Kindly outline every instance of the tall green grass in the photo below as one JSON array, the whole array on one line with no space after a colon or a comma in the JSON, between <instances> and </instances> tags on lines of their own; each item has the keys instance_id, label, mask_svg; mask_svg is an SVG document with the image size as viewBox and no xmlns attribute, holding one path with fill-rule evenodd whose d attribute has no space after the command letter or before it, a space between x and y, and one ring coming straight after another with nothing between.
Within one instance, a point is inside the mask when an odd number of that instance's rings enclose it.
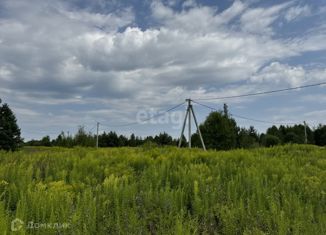
<instances>
[{"instance_id":1,"label":"tall green grass","mask_svg":"<svg viewBox=\"0 0 326 235\"><path fill-rule=\"evenodd\" d=\"M221 152L168 148L123 148L101 149L82 148L68 149L61 148L49 149L45 148L29 149L13 153L0 152L0 228L1 234L145 234L306 234L326 234L326 150L318 147L293 145L266 149L240 150ZM11 220L18 218L27 223L31 221L38 223L69 223L69 227L53 229L46 228L30 229L25 226L19 232L11 232Z\"/></svg>"}]
</instances>

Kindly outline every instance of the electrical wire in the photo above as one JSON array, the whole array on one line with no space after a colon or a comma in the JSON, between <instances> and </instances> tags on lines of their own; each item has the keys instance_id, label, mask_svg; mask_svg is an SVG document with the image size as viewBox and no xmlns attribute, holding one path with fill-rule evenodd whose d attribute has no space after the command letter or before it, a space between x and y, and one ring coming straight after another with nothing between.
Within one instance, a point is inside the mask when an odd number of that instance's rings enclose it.
<instances>
[{"instance_id":1,"label":"electrical wire","mask_svg":"<svg viewBox=\"0 0 326 235\"><path fill-rule=\"evenodd\" d=\"M288 91L306 88L319 86L324 85L326 85L326 82L322 82L320 83L310 84L301 86L286 88L261 92L244 94L231 96L226 96L211 98L199 98L195 100L211 100L226 99L237 98L253 96L268 94ZM153 116L140 122L135 122L126 124L116 125L104 125L102 126L113 127L121 127L126 126L137 125L155 118L164 115L164 114L177 108L184 104L186 102L182 102L184 103L179 104L164 112ZM249 120L257 122L274 124L287 125L292 125L297 123L287 122L289 123L275 122L267 121L250 118L242 116L243 115L232 114L232 116L247 120ZM212 107L197 102L193 100L191 101L195 103L210 109L218 111L218 110Z\"/></svg>"},{"instance_id":2,"label":"electrical wire","mask_svg":"<svg viewBox=\"0 0 326 235\"><path fill-rule=\"evenodd\" d=\"M258 122L271 124L282 125L294 125L297 123L287 122L275 122L262 120L256 119L251 118L240 115L234 114L235 113L230 113L231 115L232 116L247 120ZM192 100L193 103L200 105L207 108L215 111L220 111L215 108Z\"/></svg>"},{"instance_id":3,"label":"electrical wire","mask_svg":"<svg viewBox=\"0 0 326 235\"><path fill-rule=\"evenodd\" d=\"M231 113L232 116L247 120L258 122L271 124L282 125L294 125L298 123L288 122L277 122L267 121L255 119L246 117L239 115L238 115Z\"/></svg>"},{"instance_id":4,"label":"electrical wire","mask_svg":"<svg viewBox=\"0 0 326 235\"><path fill-rule=\"evenodd\" d=\"M208 98L199 98L195 100L212 100L227 99L245 97L254 96L268 94L280 92L282 92L294 90L305 88L314 87L324 85L326 85L326 82L322 82L320 83L312 84L301 86L287 88L275 90L266 91L254 93L243 94L239 95L227 96L216 97Z\"/></svg>"},{"instance_id":5,"label":"electrical wire","mask_svg":"<svg viewBox=\"0 0 326 235\"><path fill-rule=\"evenodd\" d=\"M197 102L197 100L201 101L208 100L215 100L228 99L245 97L262 95L280 92L282 92L300 89L305 88L315 87L319 86L326 85L326 82L322 82L320 83L312 84L301 86L287 88L275 90L265 91L254 93L243 94L230 96L226 96L207 98L199 98L195 100L192 100L192 102L215 111L220 111L213 107L200 103ZM109 127L120 127L136 125L142 124L153 119L163 115L175 109L176 109L186 103L187 102L183 102L161 113L159 113L153 116L143 120L139 122L134 122L125 124L115 125L106 125L101 123L102 126ZM292 122L288 123L274 122L261 120L245 117L241 115L233 114L231 114L232 116L247 120L264 123L275 124L286 125L290 125L297 124ZM24 131L23 129L23 132L32 133L38 133L40 134L42 132L38 132ZM90 131L91 131L96 127L92 127ZM55 134L53 133L47 133L50 134Z\"/></svg>"},{"instance_id":6,"label":"electrical wire","mask_svg":"<svg viewBox=\"0 0 326 235\"><path fill-rule=\"evenodd\" d=\"M178 108L186 103L185 101L168 109L163 112L159 113L148 118L137 122L127 123L128 124L112 125L107 125L101 124L102 126L109 127L120 127L136 125L143 124L143 123L151 120L158 117L163 115Z\"/></svg>"},{"instance_id":7,"label":"electrical wire","mask_svg":"<svg viewBox=\"0 0 326 235\"><path fill-rule=\"evenodd\" d=\"M92 132L96 127L96 125L93 125L91 129L90 127L89 133L90 131L92 134Z\"/></svg>"}]
</instances>

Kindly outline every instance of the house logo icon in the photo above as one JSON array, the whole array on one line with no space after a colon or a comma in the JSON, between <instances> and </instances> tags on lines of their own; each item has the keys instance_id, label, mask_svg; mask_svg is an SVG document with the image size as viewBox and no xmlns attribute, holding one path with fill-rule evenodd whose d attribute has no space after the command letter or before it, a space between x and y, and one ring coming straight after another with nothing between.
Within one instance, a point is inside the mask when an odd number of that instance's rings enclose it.
<instances>
[{"instance_id":1,"label":"house logo icon","mask_svg":"<svg viewBox=\"0 0 326 235\"><path fill-rule=\"evenodd\" d=\"M13 221L12 219L11 226L11 231L18 231L23 228L24 223L21 219L17 218L16 217Z\"/></svg>"}]
</instances>

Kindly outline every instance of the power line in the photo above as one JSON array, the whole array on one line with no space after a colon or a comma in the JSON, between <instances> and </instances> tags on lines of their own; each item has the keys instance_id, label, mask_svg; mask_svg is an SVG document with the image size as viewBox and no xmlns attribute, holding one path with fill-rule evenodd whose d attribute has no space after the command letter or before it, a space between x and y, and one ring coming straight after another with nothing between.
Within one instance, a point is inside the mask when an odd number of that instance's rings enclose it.
<instances>
[{"instance_id":1,"label":"power line","mask_svg":"<svg viewBox=\"0 0 326 235\"><path fill-rule=\"evenodd\" d=\"M153 116L143 120L136 122L129 123L117 125L107 125L101 124L102 126L109 127L122 127L127 126L138 125L151 120L158 117L163 115L178 108L186 103L185 101L168 109L163 112L159 113L155 115L153 115Z\"/></svg>"},{"instance_id":2,"label":"power line","mask_svg":"<svg viewBox=\"0 0 326 235\"><path fill-rule=\"evenodd\" d=\"M92 134L92 132L96 127L98 125L94 124L89 130L89 132L91 132ZM97 122L96 121L96 123L97 123Z\"/></svg>"},{"instance_id":3,"label":"power line","mask_svg":"<svg viewBox=\"0 0 326 235\"><path fill-rule=\"evenodd\" d=\"M305 88L314 87L324 85L326 85L326 82L322 82L320 83L310 84L301 86L286 88L261 92L244 94L231 96L226 96L211 98L199 98L195 100L210 100L227 99L245 97L261 95L288 91L300 89ZM120 127L136 125L141 124L144 122L151 120L175 109L183 105L185 102L182 103L177 105L163 112L146 119L139 122L134 122L125 124L117 125L101 125L108 127ZM295 123L288 123L274 122L255 119L242 116L243 115L232 114L232 116L247 120L264 123L266 123L284 125L288 125L297 124ZM197 102L193 100L190 100L193 102L200 105L210 109L218 111L218 110L212 107Z\"/></svg>"},{"instance_id":4,"label":"power line","mask_svg":"<svg viewBox=\"0 0 326 235\"><path fill-rule=\"evenodd\" d=\"M265 91L254 93L243 94L239 95L227 96L216 97L208 98L199 98L195 100L212 100L227 99L245 97L254 96L268 94L274 93L281 92L289 91L304 88L315 87L317 86L326 85L326 82L322 82L322 83L311 84L302 86L293 87L281 89L275 90Z\"/></svg>"},{"instance_id":5,"label":"power line","mask_svg":"<svg viewBox=\"0 0 326 235\"><path fill-rule=\"evenodd\" d=\"M232 116L247 120L258 122L271 124L282 125L294 125L298 123L286 122L287 123L283 122L277 122L267 121L255 119L250 118L239 115L238 115L231 113Z\"/></svg>"},{"instance_id":6,"label":"power line","mask_svg":"<svg viewBox=\"0 0 326 235\"><path fill-rule=\"evenodd\" d=\"M58 132L54 132L40 131L34 131L26 130L22 129L21 131L24 135L24 133L35 135L58 135Z\"/></svg>"},{"instance_id":7,"label":"power line","mask_svg":"<svg viewBox=\"0 0 326 235\"><path fill-rule=\"evenodd\" d=\"M300 89L305 88L315 87L319 86L326 85L326 82L322 82L320 83L312 84L301 86L287 88L275 90L265 91L254 93L243 94L230 96L226 96L207 98L199 98L195 100L197 100L201 101L208 100L212 100L227 99L245 97L261 95L288 91ZM100 124L106 127L122 127L143 124L141 123L146 122L163 115L185 104L185 102L183 102L161 113L159 113L153 116L138 122L135 122L117 125L108 125ZM231 114L232 116L247 120L264 123L266 123L284 125L292 125L297 123L289 123L273 122L261 120L245 117L241 115ZM210 109L213 110L220 111L216 109L207 105L199 103L194 100L191 100L192 102L202 106ZM22 130L22 132L26 132L32 134L32 133L36 134L36 133L40 135L41 131L37 132L26 131ZM93 131L96 126L93 126L90 130L90 132ZM45 132L48 134L54 134L56 133L51 133Z\"/></svg>"},{"instance_id":8,"label":"power line","mask_svg":"<svg viewBox=\"0 0 326 235\"><path fill-rule=\"evenodd\" d=\"M297 123L285 122L287 123L279 122L275 122L262 120L256 119L251 118L240 115L235 114L231 113L232 116L247 120L258 122L271 124L282 125L293 125ZM215 108L192 100L192 102L207 108L215 111L220 111Z\"/></svg>"}]
</instances>

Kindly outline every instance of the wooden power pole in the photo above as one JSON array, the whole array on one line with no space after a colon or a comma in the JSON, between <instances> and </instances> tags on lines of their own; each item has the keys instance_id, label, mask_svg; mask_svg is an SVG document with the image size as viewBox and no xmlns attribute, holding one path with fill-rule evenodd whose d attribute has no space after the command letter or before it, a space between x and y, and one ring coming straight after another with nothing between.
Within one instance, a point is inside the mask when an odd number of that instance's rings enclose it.
<instances>
[{"instance_id":1,"label":"wooden power pole","mask_svg":"<svg viewBox=\"0 0 326 235\"><path fill-rule=\"evenodd\" d=\"M197 119L194 112L193 107L191 103L192 100L189 98L190 99L186 99L186 100L188 104L185 117L182 128L181 135L179 141L178 147L180 148L181 146L183 136L187 120L188 117L188 147L191 148L191 115L193 116L196 127L200 138L203 149L206 151L206 148L203 139L200 129L198 125Z\"/></svg>"},{"instance_id":2,"label":"wooden power pole","mask_svg":"<svg viewBox=\"0 0 326 235\"><path fill-rule=\"evenodd\" d=\"M96 141L96 148L98 148L98 138L99 128L99 124L101 123L97 122L97 128Z\"/></svg>"},{"instance_id":3,"label":"wooden power pole","mask_svg":"<svg viewBox=\"0 0 326 235\"><path fill-rule=\"evenodd\" d=\"M307 136L307 125L305 121L304 122L304 132L305 138L304 142L306 145L308 141Z\"/></svg>"}]
</instances>

